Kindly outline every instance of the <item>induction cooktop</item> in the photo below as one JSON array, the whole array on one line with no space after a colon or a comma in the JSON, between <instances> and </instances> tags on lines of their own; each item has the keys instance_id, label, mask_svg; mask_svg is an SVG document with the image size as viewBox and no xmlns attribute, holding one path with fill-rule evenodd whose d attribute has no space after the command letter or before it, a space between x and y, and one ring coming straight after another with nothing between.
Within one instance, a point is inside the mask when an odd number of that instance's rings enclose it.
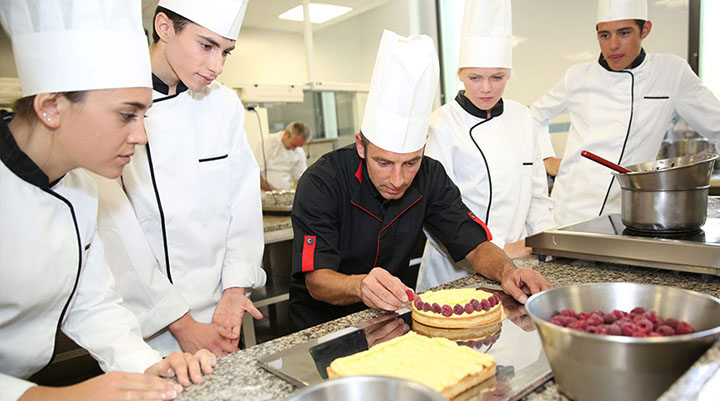
<instances>
[{"instance_id":1,"label":"induction cooktop","mask_svg":"<svg viewBox=\"0 0 720 401\"><path fill-rule=\"evenodd\" d=\"M455 399L472 400L517 400L552 377L552 372L543 350L540 338L530 318L523 307L507 295L494 288L482 288L498 293L507 311L506 318L498 324L459 330L457 338L451 338L460 344L494 356L497 366L497 375L462 394ZM397 312L384 315L379 317L259 359L260 366L298 387L304 387L319 383L327 379L326 368L334 359L366 350L374 345L388 340L412 330L424 335L454 336L446 330L441 334L428 332L426 327L419 327L413 324L410 311L406 308Z\"/></svg>"},{"instance_id":2,"label":"induction cooktop","mask_svg":"<svg viewBox=\"0 0 720 401\"><path fill-rule=\"evenodd\" d=\"M532 247L535 254L626 264L637 266L659 268L715 275L720 275L720 218L708 218L700 230L694 232L674 234L650 233L641 233L626 228L619 214L611 214L550 230L526 238L527 246Z\"/></svg>"}]
</instances>

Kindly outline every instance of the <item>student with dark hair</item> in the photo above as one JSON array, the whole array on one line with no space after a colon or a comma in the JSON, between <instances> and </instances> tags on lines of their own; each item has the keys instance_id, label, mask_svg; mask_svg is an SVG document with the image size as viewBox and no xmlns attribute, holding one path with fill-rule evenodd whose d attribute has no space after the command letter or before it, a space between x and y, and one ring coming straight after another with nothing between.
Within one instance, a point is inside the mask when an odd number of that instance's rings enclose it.
<instances>
[{"instance_id":1,"label":"student with dark hair","mask_svg":"<svg viewBox=\"0 0 720 401\"><path fill-rule=\"evenodd\" d=\"M133 155L135 146L146 142L142 116L151 105L150 64L140 20L140 1L96 0L92 7L68 0L43 1L43 8L24 0L2 0L0 16L12 39L14 55L24 97L16 102L13 114L3 112L0 124L0 352L0 400L25 400L172 399L188 384L201 381L201 372L211 373L216 357L205 349L194 354L175 352L165 359L144 342L134 314L122 307L106 262L103 244L96 231L97 189L83 168L108 178L118 177ZM26 379L52 361L58 330L88 351L105 371L115 371L66 387L37 386ZM180 385L161 379L175 375Z\"/></svg>"},{"instance_id":2,"label":"student with dark hair","mask_svg":"<svg viewBox=\"0 0 720 401\"><path fill-rule=\"evenodd\" d=\"M598 0L596 32L601 53L597 61L571 66L556 86L530 106L539 134L538 142L543 146L543 158L549 173L557 175L552 192L554 220L561 226L602 215L620 212L620 188L609 169L582 157L579 152L587 150L621 165L630 165L655 160L670 121L676 113L702 134L716 138L720 135L720 101L704 86L685 60L674 55L646 53L641 43L650 33L653 26L648 17L646 0ZM555 158L549 139L548 127L551 120L562 113L568 113L571 124L563 158Z\"/></svg>"},{"instance_id":3,"label":"student with dark hair","mask_svg":"<svg viewBox=\"0 0 720 401\"><path fill-rule=\"evenodd\" d=\"M154 18L154 42L150 48L153 88L153 105L145 120L148 140L122 174L121 186L108 185L100 196L107 201L101 211L101 234L109 251L121 256L111 265L128 306L138 316L149 343L163 354L182 349L190 352L204 347L221 356L237 350L243 315L249 313L256 318L263 318L248 297L251 289L264 285L267 276L260 266L264 243L258 167L250 149L244 129L244 108L235 92L217 82L226 59L234 49L248 0L161 0ZM118 200L124 191L130 206L122 208L124 199ZM135 227L124 222L135 219Z\"/></svg>"}]
</instances>

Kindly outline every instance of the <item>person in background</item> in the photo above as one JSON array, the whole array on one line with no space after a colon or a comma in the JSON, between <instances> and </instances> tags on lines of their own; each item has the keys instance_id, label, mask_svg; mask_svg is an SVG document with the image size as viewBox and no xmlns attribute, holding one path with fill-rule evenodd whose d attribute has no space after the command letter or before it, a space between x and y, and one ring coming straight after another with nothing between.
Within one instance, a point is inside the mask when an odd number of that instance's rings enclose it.
<instances>
[{"instance_id":1,"label":"person in background","mask_svg":"<svg viewBox=\"0 0 720 401\"><path fill-rule=\"evenodd\" d=\"M587 150L620 165L631 165L655 159L669 123L675 113L691 124L700 134L717 139L720 134L720 101L701 82L684 60L674 55L646 53L641 43L651 32L653 25L648 19L646 0L598 0L596 32L601 53L597 61L571 66L557 85L530 106L537 127L543 156L550 172L560 164L551 195L554 202L553 213L556 224L565 225L601 215L620 212L620 188L610 170L580 156L581 150ZM568 113L571 121L566 148L562 160L555 158L549 139L548 127L551 120L562 113Z\"/></svg>"},{"instance_id":2,"label":"person in background","mask_svg":"<svg viewBox=\"0 0 720 401\"><path fill-rule=\"evenodd\" d=\"M24 400L172 399L184 386L202 381L201 372L212 373L216 357L204 349L194 354L174 352L166 360L143 341L135 316L123 307L104 257L103 244L96 232L97 189L83 168L107 177L118 177L132 156L135 146L146 142L142 116L151 105L150 64L141 23L140 1L98 0L90 3L61 0L34 1L5 0L0 5L0 20L10 36L23 95L14 105L14 115L3 111L0 126L0 356L0 397L3 401ZM89 352L107 373L71 386L59 387L37 386L26 379L51 362L59 330ZM179 384L162 379L175 376Z\"/></svg>"},{"instance_id":3,"label":"person in background","mask_svg":"<svg viewBox=\"0 0 720 401\"><path fill-rule=\"evenodd\" d=\"M297 121L289 124L285 130L267 136L255 144L253 152L260 168L260 175L261 189L265 191L291 189L307 167L305 153L303 147L310 137L310 129L305 123Z\"/></svg>"},{"instance_id":4,"label":"person in background","mask_svg":"<svg viewBox=\"0 0 720 401\"><path fill-rule=\"evenodd\" d=\"M110 252L119 256L111 266L130 308L140 320L149 343L164 355L180 349L190 352L206 347L218 356L237 351L243 317L246 312L259 319L262 315L249 299L250 290L265 285L266 274L260 265L264 244L258 167L250 149L244 129L245 110L235 92L215 81L222 71L225 60L234 49L248 0L161 0L155 12L153 42L150 49L153 89L153 104L145 119L148 140L122 174L121 188L114 182L102 197L109 200L101 212L101 234ZM130 213L114 195L122 191L128 196ZM139 231L146 244L136 237Z\"/></svg>"},{"instance_id":5,"label":"person in background","mask_svg":"<svg viewBox=\"0 0 720 401\"><path fill-rule=\"evenodd\" d=\"M550 287L539 273L530 269L517 269L501 249L489 242L491 235L484 223L463 204L460 193L439 162L423 155L432 105L436 94L439 66L432 39L424 35L404 37L385 30L381 41L372 77L360 133L356 134L356 144L326 154L306 170L298 184L291 215L294 234L290 307L291 326L297 330L328 321L368 307L384 310L396 310L408 303L410 290L398 277L407 270L414 242L424 226L447 247L455 259L467 257L476 271L501 283L506 292L522 302L531 294Z\"/></svg>"},{"instance_id":6,"label":"person in background","mask_svg":"<svg viewBox=\"0 0 720 401\"><path fill-rule=\"evenodd\" d=\"M461 40L458 76L466 88L458 93L455 100L441 107L432 114L425 155L442 162L447 174L459 188L464 202L474 214L482 218L493 233L493 242L512 258L529 256L531 249L524 246L524 237L555 226L550 211L552 203L549 198L544 167L541 159L531 116L526 106L502 97L512 66L512 33L510 0L466 0ZM475 273L465 259L455 263L441 246L429 234L418 275L417 292Z\"/></svg>"}]
</instances>

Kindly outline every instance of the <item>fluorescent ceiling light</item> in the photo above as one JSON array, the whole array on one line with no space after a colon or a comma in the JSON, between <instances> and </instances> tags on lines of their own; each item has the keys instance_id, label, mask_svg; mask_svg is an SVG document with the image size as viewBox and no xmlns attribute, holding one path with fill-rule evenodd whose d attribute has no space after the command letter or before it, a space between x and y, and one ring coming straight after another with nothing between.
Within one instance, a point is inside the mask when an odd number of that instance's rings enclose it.
<instances>
[{"instance_id":1,"label":"fluorescent ceiling light","mask_svg":"<svg viewBox=\"0 0 720 401\"><path fill-rule=\"evenodd\" d=\"M344 14L352 10L352 8L348 7L319 3L309 3L309 9L310 19L311 23L315 23L319 24ZM281 19L296 21L303 21L303 5L299 5L279 15L280 20Z\"/></svg>"}]
</instances>

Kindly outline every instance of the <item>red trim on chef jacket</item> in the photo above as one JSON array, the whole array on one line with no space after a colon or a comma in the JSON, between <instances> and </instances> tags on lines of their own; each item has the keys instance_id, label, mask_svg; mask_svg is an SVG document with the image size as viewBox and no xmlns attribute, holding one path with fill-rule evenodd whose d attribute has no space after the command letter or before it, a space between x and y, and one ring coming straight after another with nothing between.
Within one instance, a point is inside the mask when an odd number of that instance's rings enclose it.
<instances>
[{"instance_id":1,"label":"red trim on chef jacket","mask_svg":"<svg viewBox=\"0 0 720 401\"><path fill-rule=\"evenodd\" d=\"M359 183L362 183L362 170L363 162L361 159L358 169L355 174L355 176Z\"/></svg>"},{"instance_id":2,"label":"red trim on chef jacket","mask_svg":"<svg viewBox=\"0 0 720 401\"><path fill-rule=\"evenodd\" d=\"M314 271L314 254L316 242L316 236L306 235L303 242L302 259L302 272L310 272Z\"/></svg>"},{"instance_id":3,"label":"red trim on chef jacket","mask_svg":"<svg viewBox=\"0 0 720 401\"><path fill-rule=\"evenodd\" d=\"M384 220L379 217L375 215L369 211L353 201L351 201L351 204L359 208L373 217L379 221L381 222Z\"/></svg>"},{"instance_id":4,"label":"red trim on chef jacket","mask_svg":"<svg viewBox=\"0 0 720 401\"><path fill-rule=\"evenodd\" d=\"M373 266L376 266L379 256L380 243L380 239L382 232L386 229L392 224L411 207L420 201L423 197L422 194L421 196L408 206L391 221L384 227L379 231L378 235L376 251L376 257L374 263L373 261Z\"/></svg>"},{"instance_id":5,"label":"red trim on chef jacket","mask_svg":"<svg viewBox=\"0 0 720 401\"><path fill-rule=\"evenodd\" d=\"M484 222L476 216L473 212L469 212L468 215L471 219L480 225L484 230L486 234L487 240L487 241L491 241L492 239L492 235L490 231Z\"/></svg>"}]
</instances>

